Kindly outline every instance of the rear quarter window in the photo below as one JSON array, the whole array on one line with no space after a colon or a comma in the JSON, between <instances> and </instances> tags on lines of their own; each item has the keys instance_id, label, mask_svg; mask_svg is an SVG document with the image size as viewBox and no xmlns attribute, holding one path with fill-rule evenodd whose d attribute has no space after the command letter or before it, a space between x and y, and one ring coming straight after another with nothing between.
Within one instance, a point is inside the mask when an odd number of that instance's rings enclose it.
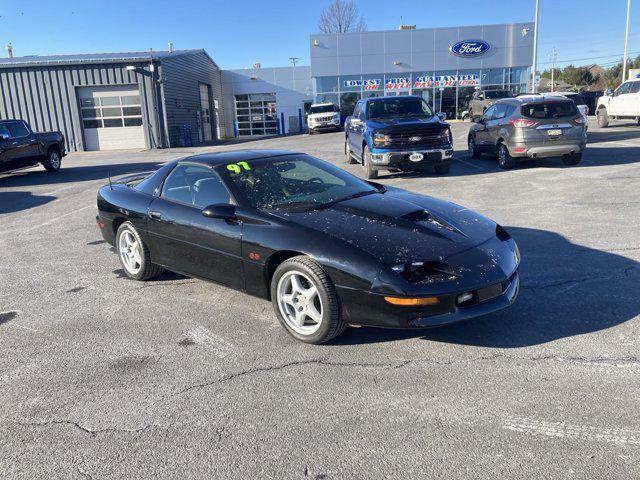
<instances>
[{"instance_id":1,"label":"rear quarter window","mask_svg":"<svg viewBox=\"0 0 640 480\"><path fill-rule=\"evenodd\" d=\"M573 101L569 100L570 101L552 101L526 104L521 107L521 112L524 117L536 119L549 119L577 115L578 111L576 105Z\"/></svg>"}]
</instances>

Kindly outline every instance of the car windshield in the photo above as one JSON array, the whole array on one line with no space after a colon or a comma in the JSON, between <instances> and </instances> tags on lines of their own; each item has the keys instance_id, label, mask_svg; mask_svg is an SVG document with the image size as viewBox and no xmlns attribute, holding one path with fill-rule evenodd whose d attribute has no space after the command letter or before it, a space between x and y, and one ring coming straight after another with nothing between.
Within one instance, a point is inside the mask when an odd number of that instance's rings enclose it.
<instances>
[{"instance_id":1,"label":"car windshield","mask_svg":"<svg viewBox=\"0 0 640 480\"><path fill-rule=\"evenodd\" d=\"M577 107L573 101L549 101L522 105L522 115L529 118L542 119L549 119L568 116L573 116L578 114Z\"/></svg>"},{"instance_id":2,"label":"car windshield","mask_svg":"<svg viewBox=\"0 0 640 480\"><path fill-rule=\"evenodd\" d=\"M219 172L240 203L244 201L255 208L263 210L288 208L316 209L350 198L380 192L376 188L354 176L328 163L310 156L301 154L231 163L217 168Z\"/></svg>"},{"instance_id":3,"label":"car windshield","mask_svg":"<svg viewBox=\"0 0 640 480\"><path fill-rule=\"evenodd\" d=\"M488 99L494 99L509 98L513 95L508 91L502 90L497 90L495 91L485 91L485 98Z\"/></svg>"},{"instance_id":4,"label":"car windshield","mask_svg":"<svg viewBox=\"0 0 640 480\"><path fill-rule=\"evenodd\" d=\"M433 116L431 109L425 101L419 98L391 98L387 97L379 100L371 101L368 106L368 119L374 119L395 116L425 116L429 117Z\"/></svg>"},{"instance_id":5,"label":"car windshield","mask_svg":"<svg viewBox=\"0 0 640 480\"><path fill-rule=\"evenodd\" d=\"M332 105L312 105L310 108L309 113L311 114L324 113L332 113L336 111L336 110L335 106L331 104Z\"/></svg>"}]
</instances>

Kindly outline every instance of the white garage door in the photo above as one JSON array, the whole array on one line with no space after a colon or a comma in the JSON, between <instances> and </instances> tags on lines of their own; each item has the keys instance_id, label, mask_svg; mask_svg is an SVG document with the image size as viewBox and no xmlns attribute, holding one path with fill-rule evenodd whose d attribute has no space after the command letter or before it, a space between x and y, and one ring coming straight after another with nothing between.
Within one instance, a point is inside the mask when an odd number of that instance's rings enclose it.
<instances>
[{"instance_id":1,"label":"white garage door","mask_svg":"<svg viewBox=\"0 0 640 480\"><path fill-rule=\"evenodd\" d=\"M104 150L146 148L144 136L140 94L138 88L133 86L111 86L107 87L84 87L79 90L80 103L85 145L85 150Z\"/></svg>"}]
</instances>

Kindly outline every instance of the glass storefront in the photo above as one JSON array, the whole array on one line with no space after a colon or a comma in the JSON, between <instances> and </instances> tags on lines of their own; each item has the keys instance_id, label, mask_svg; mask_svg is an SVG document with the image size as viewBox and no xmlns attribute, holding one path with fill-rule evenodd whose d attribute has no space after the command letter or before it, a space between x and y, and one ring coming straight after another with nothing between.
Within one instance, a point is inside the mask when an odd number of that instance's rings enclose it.
<instances>
[{"instance_id":1,"label":"glass storefront","mask_svg":"<svg viewBox=\"0 0 640 480\"><path fill-rule=\"evenodd\" d=\"M314 98L316 102L331 102L339 106L342 115L351 115L356 102L361 98L390 95L400 95L411 94L420 96L428 102L434 110L445 112L448 118L461 118L463 111L467 110L469 101L475 89L508 89L514 94L527 92L530 71L528 67L466 70L455 70L432 72L416 72L397 74L376 74L322 77L314 78L315 93Z\"/></svg>"},{"instance_id":2,"label":"glass storefront","mask_svg":"<svg viewBox=\"0 0 640 480\"><path fill-rule=\"evenodd\" d=\"M277 129L276 97L275 93L262 93L264 94L235 95L236 119L239 136L268 135L277 135Z\"/></svg>"}]
</instances>

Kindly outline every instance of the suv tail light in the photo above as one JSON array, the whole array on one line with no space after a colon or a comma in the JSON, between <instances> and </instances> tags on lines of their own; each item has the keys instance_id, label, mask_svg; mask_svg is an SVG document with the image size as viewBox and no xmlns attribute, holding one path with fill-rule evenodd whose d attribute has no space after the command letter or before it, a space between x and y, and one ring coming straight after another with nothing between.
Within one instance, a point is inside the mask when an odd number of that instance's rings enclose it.
<instances>
[{"instance_id":1,"label":"suv tail light","mask_svg":"<svg viewBox=\"0 0 640 480\"><path fill-rule=\"evenodd\" d=\"M517 118L519 119L510 119L509 122L511 124L515 127L518 128L529 128L538 125L538 122L535 121L522 118Z\"/></svg>"},{"instance_id":2,"label":"suv tail light","mask_svg":"<svg viewBox=\"0 0 640 480\"><path fill-rule=\"evenodd\" d=\"M576 124L585 124L586 122L585 118L581 115L579 115L579 116L573 119Z\"/></svg>"}]
</instances>

